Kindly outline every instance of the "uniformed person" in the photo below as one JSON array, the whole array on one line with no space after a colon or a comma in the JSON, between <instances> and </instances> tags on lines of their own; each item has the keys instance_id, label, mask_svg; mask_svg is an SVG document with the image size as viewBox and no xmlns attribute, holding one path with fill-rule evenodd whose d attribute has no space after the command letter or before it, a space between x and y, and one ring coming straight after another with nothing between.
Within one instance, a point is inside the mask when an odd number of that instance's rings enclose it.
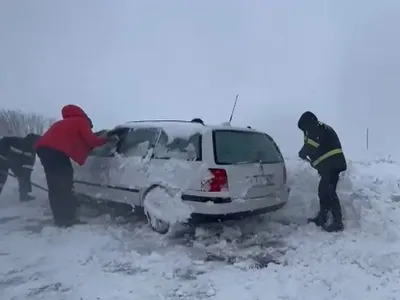
<instances>
[{"instance_id":1,"label":"uniformed person","mask_svg":"<svg viewBox=\"0 0 400 300\"><path fill-rule=\"evenodd\" d=\"M308 222L312 222L329 232L340 231L344 229L341 206L336 190L340 173L347 169L347 165L340 141L336 133L332 127L319 121L313 112L308 111L303 113L298 122L298 128L304 132L304 144L302 148L299 152L299 157L310 162L313 168L317 170L320 176L320 180L318 188L318 194L320 202L320 209L316 217L308 219ZM333 220L331 224L327 224L328 215L331 211Z\"/></svg>"},{"instance_id":2,"label":"uniformed person","mask_svg":"<svg viewBox=\"0 0 400 300\"><path fill-rule=\"evenodd\" d=\"M10 137L4 137L0 139L0 194L7 179L9 170L16 176L19 184L19 195L20 201L28 201L36 198L30 194L32 192L31 179L31 175L35 161L36 155L34 148L34 145L40 136L35 134L28 134L25 138L12 136Z\"/></svg>"}]
</instances>

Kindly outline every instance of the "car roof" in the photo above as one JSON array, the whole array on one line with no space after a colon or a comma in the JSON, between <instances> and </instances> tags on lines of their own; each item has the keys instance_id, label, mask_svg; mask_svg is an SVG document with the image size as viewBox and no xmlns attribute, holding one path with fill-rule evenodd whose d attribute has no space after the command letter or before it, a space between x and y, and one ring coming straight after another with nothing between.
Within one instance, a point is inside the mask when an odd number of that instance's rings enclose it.
<instances>
[{"instance_id":1,"label":"car roof","mask_svg":"<svg viewBox=\"0 0 400 300\"><path fill-rule=\"evenodd\" d=\"M183 120L143 120L141 121L133 121L129 122L116 126L113 130L128 128L159 128L163 130L166 134L170 143L176 138L185 139L189 139L193 136L197 134L202 135L207 132L215 130L230 131L252 132L264 134L266 133L259 131L246 127L231 126L229 123L225 123L218 125L211 125L194 122Z\"/></svg>"},{"instance_id":2,"label":"car roof","mask_svg":"<svg viewBox=\"0 0 400 300\"><path fill-rule=\"evenodd\" d=\"M233 126L228 123L218 124L220 125L204 124L183 120L140 120L138 121L132 121L116 126L115 129L122 128L161 128L168 132L175 131L183 132L184 131L192 133L192 134L199 133L201 134L207 131L217 130L236 131L253 132L257 132L264 133L248 127Z\"/></svg>"},{"instance_id":3,"label":"car roof","mask_svg":"<svg viewBox=\"0 0 400 300\"><path fill-rule=\"evenodd\" d=\"M208 130L209 128L199 123L192 122L188 121L170 120L145 120L141 121L133 121L122 124L115 127L115 129L126 128L160 128L167 134L169 142L176 138L188 139L196 134L202 134Z\"/></svg>"}]
</instances>

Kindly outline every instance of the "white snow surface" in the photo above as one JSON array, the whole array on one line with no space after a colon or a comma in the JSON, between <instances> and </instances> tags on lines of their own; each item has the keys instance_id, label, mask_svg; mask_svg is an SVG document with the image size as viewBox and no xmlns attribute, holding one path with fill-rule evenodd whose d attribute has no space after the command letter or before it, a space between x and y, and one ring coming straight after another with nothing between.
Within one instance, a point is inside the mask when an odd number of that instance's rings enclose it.
<instances>
[{"instance_id":1,"label":"white snow surface","mask_svg":"<svg viewBox=\"0 0 400 300\"><path fill-rule=\"evenodd\" d=\"M160 235L152 231L142 219L124 225L104 216L91 219L89 224L62 230L53 226L46 196L43 192L35 190L38 199L28 203L19 203L15 180L9 179L0 201L0 300L41 299L73 300L176 299L209 299L228 300L283 299L287 300L360 299L399 299L400 291L400 180L400 163L388 160L375 160L351 162L338 187L346 219L346 231L339 233L327 233L312 225L305 222L306 217L314 214L318 206L317 191L318 176L308 165L297 160L287 159L288 175L292 190L289 202L282 211L265 216L199 227L193 233Z\"/></svg>"},{"instance_id":2,"label":"white snow surface","mask_svg":"<svg viewBox=\"0 0 400 300\"><path fill-rule=\"evenodd\" d=\"M179 222L183 222L189 219L191 214L193 210L190 206L184 203L181 199L181 194L171 195L168 191L163 188L157 187L150 191L146 196L144 202L144 208L150 215L155 217L159 220L166 222L173 225Z\"/></svg>"}]
</instances>

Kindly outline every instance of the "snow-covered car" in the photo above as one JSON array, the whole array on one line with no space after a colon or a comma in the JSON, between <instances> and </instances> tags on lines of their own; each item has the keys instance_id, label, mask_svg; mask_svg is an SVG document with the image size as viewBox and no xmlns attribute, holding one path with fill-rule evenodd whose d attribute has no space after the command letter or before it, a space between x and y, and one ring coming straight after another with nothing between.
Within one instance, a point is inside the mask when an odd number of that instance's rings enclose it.
<instances>
[{"instance_id":1,"label":"snow-covered car","mask_svg":"<svg viewBox=\"0 0 400 300\"><path fill-rule=\"evenodd\" d=\"M108 132L119 137L119 142L111 142L93 151L84 166L75 168L75 192L91 197L109 201L120 202L143 207L152 229L160 233L167 233L170 223L196 219L204 217L218 219L270 212L281 209L287 202L290 190L287 184L285 163L279 148L269 134L248 128L234 127L230 125L211 126L187 121L134 121L116 127Z\"/></svg>"}]
</instances>

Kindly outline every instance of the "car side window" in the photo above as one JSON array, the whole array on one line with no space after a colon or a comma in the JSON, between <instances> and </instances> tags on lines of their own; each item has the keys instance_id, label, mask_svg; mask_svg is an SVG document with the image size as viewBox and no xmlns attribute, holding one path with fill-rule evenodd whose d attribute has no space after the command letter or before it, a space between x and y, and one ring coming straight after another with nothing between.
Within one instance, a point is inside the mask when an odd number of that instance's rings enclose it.
<instances>
[{"instance_id":1,"label":"car side window","mask_svg":"<svg viewBox=\"0 0 400 300\"><path fill-rule=\"evenodd\" d=\"M124 138L129 129L127 128L118 128L110 131L104 130L103 130L96 132L95 131L95 135L104 137L108 135L114 135L118 136L119 140L118 142L112 141L108 142L102 146L94 148L90 153L89 156L102 157L110 157L114 156L118 147L118 145Z\"/></svg>"},{"instance_id":2,"label":"car side window","mask_svg":"<svg viewBox=\"0 0 400 300\"><path fill-rule=\"evenodd\" d=\"M154 146L158 137L159 133L159 129L155 128L130 128L123 140L121 140L119 146L118 144L117 152L122 155L132 157L136 156L141 157L145 156L150 148Z\"/></svg>"},{"instance_id":3,"label":"car side window","mask_svg":"<svg viewBox=\"0 0 400 300\"><path fill-rule=\"evenodd\" d=\"M154 153L153 158L160 159L174 159L192 161L201 161L201 134L194 134L189 138L185 138L175 137L172 141L168 142L168 139L160 140L155 149Z\"/></svg>"},{"instance_id":4,"label":"car side window","mask_svg":"<svg viewBox=\"0 0 400 300\"><path fill-rule=\"evenodd\" d=\"M89 156L100 157L107 157L112 156L115 149L115 143L111 142L108 142L102 146L94 148L89 154ZM94 133L95 135L100 137L102 136L106 136L107 132L107 130L102 130Z\"/></svg>"}]
</instances>

